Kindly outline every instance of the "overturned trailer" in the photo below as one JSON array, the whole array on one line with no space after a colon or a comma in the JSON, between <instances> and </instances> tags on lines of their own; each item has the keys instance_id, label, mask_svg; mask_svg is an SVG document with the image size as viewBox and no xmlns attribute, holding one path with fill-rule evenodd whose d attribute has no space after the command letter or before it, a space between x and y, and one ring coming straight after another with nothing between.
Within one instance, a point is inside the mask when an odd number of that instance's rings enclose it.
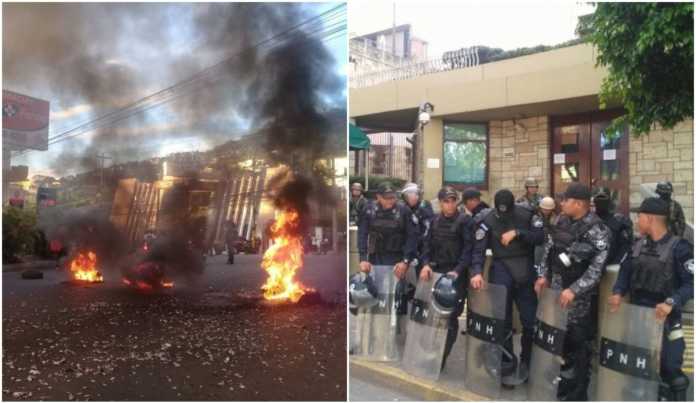
<instances>
[{"instance_id":1,"label":"overturned trailer","mask_svg":"<svg viewBox=\"0 0 696 403\"><path fill-rule=\"evenodd\" d=\"M232 177L212 179L188 177L166 177L159 181L146 182L133 178L123 179L119 181L115 194L110 216L111 222L125 234L131 246L135 247L142 242L145 232L149 230L165 233L182 229L182 223L190 224L199 233L191 233L206 251L216 245L224 244L226 227L224 223L230 220L236 223L239 237L250 241L256 235L261 201L266 178L266 167L256 170L250 170L238 173Z\"/></svg>"}]
</instances>

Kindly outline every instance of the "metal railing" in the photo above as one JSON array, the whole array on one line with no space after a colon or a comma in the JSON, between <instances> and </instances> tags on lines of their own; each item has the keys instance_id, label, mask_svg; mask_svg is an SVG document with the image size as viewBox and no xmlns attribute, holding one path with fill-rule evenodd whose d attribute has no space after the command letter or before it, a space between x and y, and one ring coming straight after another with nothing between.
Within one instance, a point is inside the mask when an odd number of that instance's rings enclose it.
<instances>
[{"instance_id":1,"label":"metal railing","mask_svg":"<svg viewBox=\"0 0 696 403\"><path fill-rule=\"evenodd\" d=\"M425 61L406 63L398 67L371 72L366 72L353 75L349 80L351 88L361 88L376 85L388 81L403 80L434 73L449 71L478 66L480 61L477 47L471 47L449 52L445 52L442 57Z\"/></svg>"}]
</instances>

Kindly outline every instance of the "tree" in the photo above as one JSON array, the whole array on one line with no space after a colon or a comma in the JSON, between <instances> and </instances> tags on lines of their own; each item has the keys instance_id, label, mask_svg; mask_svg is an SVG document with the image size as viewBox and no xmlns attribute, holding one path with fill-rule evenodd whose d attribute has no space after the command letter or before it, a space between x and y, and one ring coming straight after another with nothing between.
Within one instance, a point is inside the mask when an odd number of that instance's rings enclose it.
<instances>
[{"instance_id":1,"label":"tree","mask_svg":"<svg viewBox=\"0 0 696 403\"><path fill-rule=\"evenodd\" d=\"M588 38L598 49L597 64L608 68L609 75L603 81L600 93L600 103L603 109L608 103L621 102L627 113L613 122L611 126L618 127L624 124L630 124L635 135L646 134L656 122L668 130L687 118L693 118L694 56L693 50L694 34L693 3L598 3L596 11L590 20L581 20L579 25L590 24L581 30L588 33Z\"/></svg>"}]
</instances>

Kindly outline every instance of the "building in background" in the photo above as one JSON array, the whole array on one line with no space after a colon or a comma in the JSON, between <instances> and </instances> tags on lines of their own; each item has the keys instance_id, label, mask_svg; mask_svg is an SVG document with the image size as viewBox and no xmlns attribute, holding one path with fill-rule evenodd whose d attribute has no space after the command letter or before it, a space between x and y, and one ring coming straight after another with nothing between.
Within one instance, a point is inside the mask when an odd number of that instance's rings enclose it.
<instances>
[{"instance_id":1,"label":"building in background","mask_svg":"<svg viewBox=\"0 0 696 403\"><path fill-rule=\"evenodd\" d=\"M647 135L636 138L628 127L617 133L608 133L606 129L610 121L623 113L621 105L610 105L600 110L598 95L606 70L596 66L596 52L589 44L572 44L551 50L470 66L466 65L435 73L426 71L406 77L395 75L391 79L356 86L350 85L350 120L365 131L416 132L419 107L425 100L435 106L430 120L424 127L417 145L417 177L428 199L433 199L441 186L448 184L460 189L473 186L481 190L486 201L491 201L493 192L507 187L517 195L523 193L525 177L538 178L541 193L558 196L573 181L609 188L620 212L627 213L642 202L641 184L668 180L674 185L674 198L682 204L688 222L693 223L693 119L688 119L669 130L656 128Z\"/></svg>"},{"instance_id":2,"label":"building in background","mask_svg":"<svg viewBox=\"0 0 696 403\"><path fill-rule=\"evenodd\" d=\"M412 136L412 133L399 133L383 132L379 133L367 134L371 141L369 153L369 176L388 177L399 178L410 182L412 169L412 148L409 140ZM364 152L350 151L350 158L352 170L351 174L355 176L365 176Z\"/></svg>"}]
</instances>

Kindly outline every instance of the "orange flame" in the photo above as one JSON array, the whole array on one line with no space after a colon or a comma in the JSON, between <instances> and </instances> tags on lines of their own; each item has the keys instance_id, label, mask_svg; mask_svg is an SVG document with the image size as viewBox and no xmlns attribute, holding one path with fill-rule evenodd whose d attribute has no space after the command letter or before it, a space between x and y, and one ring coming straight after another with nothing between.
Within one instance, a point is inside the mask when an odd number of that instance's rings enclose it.
<instances>
[{"instance_id":1,"label":"orange flame","mask_svg":"<svg viewBox=\"0 0 696 403\"><path fill-rule=\"evenodd\" d=\"M305 294L306 290L301 283L294 280L294 276L299 268L303 266L303 249L301 237L297 233L300 218L298 212L294 210L287 210L280 213L271 227L272 244L264 254L261 267L267 271L268 277L265 284L261 287L264 293L264 298L268 300L289 300L296 303Z\"/></svg>"},{"instance_id":2,"label":"orange flame","mask_svg":"<svg viewBox=\"0 0 696 403\"><path fill-rule=\"evenodd\" d=\"M97 258L95 253L90 251L85 253L80 253L71 261L70 268L71 271L75 280L90 282L102 282L104 281L101 273L97 269Z\"/></svg>"}]
</instances>

